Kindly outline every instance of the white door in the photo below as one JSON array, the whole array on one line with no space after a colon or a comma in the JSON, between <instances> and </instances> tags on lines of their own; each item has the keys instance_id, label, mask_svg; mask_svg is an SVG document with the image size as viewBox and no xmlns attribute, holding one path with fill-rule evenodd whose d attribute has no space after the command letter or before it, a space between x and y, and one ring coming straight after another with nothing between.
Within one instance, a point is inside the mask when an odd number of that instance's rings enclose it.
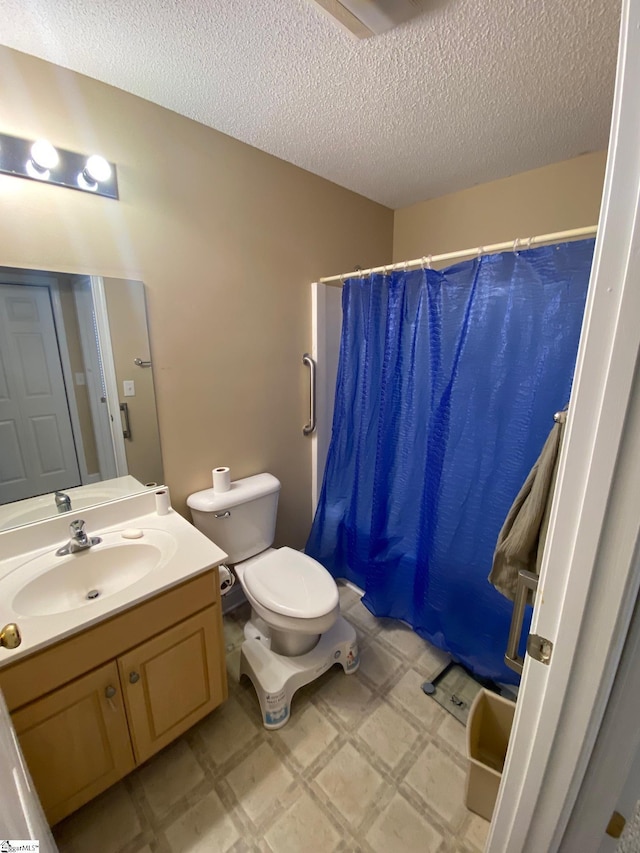
<instances>
[{"instance_id":1,"label":"white door","mask_svg":"<svg viewBox=\"0 0 640 853\"><path fill-rule=\"evenodd\" d=\"M640 76L640 2L625 0L622 9L622 27L611 136L599 230L573 389L531 630L553 644L549 664L526 658L511 740L487 848L488 853L597 852L629 767L612 765L601 780L601 808L583 812L584 843L577 849L565 832L590 773L589 761L608 703L640 584L638 485L640 479L640 223L637 215L640 204L640 101L637 97L637 81ZM639 732L635 717L629 727L619 726L618 736L633 757Z\"/></svg>"},{"instance_id":2,"label":"white door","mask_svg":"<svg viewBox=\"0 0 640 853\"><path fill-rule=\"evenodd\" d=\"M49 292L45 287L0 284L0 504L75 486L81 485Z\"/></svg>"}]
</instances>

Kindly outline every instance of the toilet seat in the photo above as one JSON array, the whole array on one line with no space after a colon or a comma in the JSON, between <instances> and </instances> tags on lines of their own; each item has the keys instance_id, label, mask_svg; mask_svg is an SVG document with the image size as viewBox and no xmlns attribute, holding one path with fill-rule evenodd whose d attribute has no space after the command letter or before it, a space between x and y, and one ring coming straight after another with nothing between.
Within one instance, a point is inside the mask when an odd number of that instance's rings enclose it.
<instances>
[{"instance_id":1,"label":"toilet seat","mask_svg":"<svg viewBox=\"0 0 640 853\"><path fill-rule=\"evenodd\" d=\"M314 619L325 616L333 611L338 606L339 598L337 586L333 578L322 565L312 558L289 547L283 547L266 554L246 567L243 576L243 585L254 600L267 610L285 617L296 619Z\"/></svg>"}]
</instances>

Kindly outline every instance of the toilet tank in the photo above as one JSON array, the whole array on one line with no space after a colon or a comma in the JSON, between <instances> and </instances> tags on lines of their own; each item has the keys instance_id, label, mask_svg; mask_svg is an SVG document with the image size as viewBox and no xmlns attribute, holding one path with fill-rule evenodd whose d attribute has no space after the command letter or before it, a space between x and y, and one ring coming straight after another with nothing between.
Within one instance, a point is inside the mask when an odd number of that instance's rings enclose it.
<instances>
[{"instance_id":1,"label":"toilet tank","mask_svg":"<svg viewBox=\"0 0 640 853\"><path fill-rule=\"evenodd\" d=\"M263 473L232 482L228 492L217 492L212 488L197 492L188 497L187 503L191 510L194 525L228 554L228 562L235 564L260 553L271 546L274 539L280 482L271 474Z\"/></svg>"}]
</instances>

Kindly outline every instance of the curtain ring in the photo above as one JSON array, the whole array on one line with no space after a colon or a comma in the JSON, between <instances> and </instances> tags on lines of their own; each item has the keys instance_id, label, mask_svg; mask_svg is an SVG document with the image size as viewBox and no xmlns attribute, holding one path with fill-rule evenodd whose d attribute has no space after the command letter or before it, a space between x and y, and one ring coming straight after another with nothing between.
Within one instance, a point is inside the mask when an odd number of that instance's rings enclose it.
<instances>
[{"instance_id":1,"label":"curtain ring","mask_svg":"<svg viewBox=\"0 0 640 853\"><path fill-rule=\"evenodd\" d=\"M429 269L429 271L432 267L432 254L429 254L427 257L426 262L427 260L427 269Z\"/></svg>"},{"instance_id":2,"label":"curtain ring","mask_svg":"<svg viewBox=\"0 0 640 853\"><path fill-rule=\"evenodd\" d=\"M530 250L533 238L533 237L530 236L527 240L527 244L526 246L527 250Z\"/></svg>"},{"instance_id":3,"label":"curtain ring","mask_svg":"<svg viewBox=\"0 0 640 853\"><path fill-rule=\"evenodd\" d=\"M479 246L477 250L477 259L479 260L481 259L484 252L484 248L483 246Z\"/></svg>"},{"instance_id":4,"label":"curtain ring","mask_svg":"<svg viewBox=\"0 0 640 853\"><path fill-rule=\"evenodd\" d=\"M518 244L520 240L521 239L516 237L513 243L513 247L512 251L517 254Z\"/></svg>"},{"instance_id":5,"label":"curtain ring","mask_svg":"<svg viewBox=\"0 0 640 853\"><path fill-rule=\"evenodd\" d=\"M427 260L425 256L422 256L421 263L421 268L423 272L425 269L426 260Z\"/></svg>"}]
</instances>

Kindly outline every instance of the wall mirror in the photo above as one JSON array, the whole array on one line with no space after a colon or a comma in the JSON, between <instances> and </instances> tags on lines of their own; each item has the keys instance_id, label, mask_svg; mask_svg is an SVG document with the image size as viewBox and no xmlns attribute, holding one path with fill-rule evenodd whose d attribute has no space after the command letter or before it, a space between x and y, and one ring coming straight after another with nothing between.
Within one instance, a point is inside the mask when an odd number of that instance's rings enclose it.
<instances>
[{"instance_id":1,"label":"wall mirror","mask_svg":"<svg viewBox=\"0 0 640 853\"><path fill-rule=\"evenodd\" d=\"M139 492L164 482L148 332L144 286L137 281L0 267L0 530L17 526Z\"/></svg>"}]
</instances>

